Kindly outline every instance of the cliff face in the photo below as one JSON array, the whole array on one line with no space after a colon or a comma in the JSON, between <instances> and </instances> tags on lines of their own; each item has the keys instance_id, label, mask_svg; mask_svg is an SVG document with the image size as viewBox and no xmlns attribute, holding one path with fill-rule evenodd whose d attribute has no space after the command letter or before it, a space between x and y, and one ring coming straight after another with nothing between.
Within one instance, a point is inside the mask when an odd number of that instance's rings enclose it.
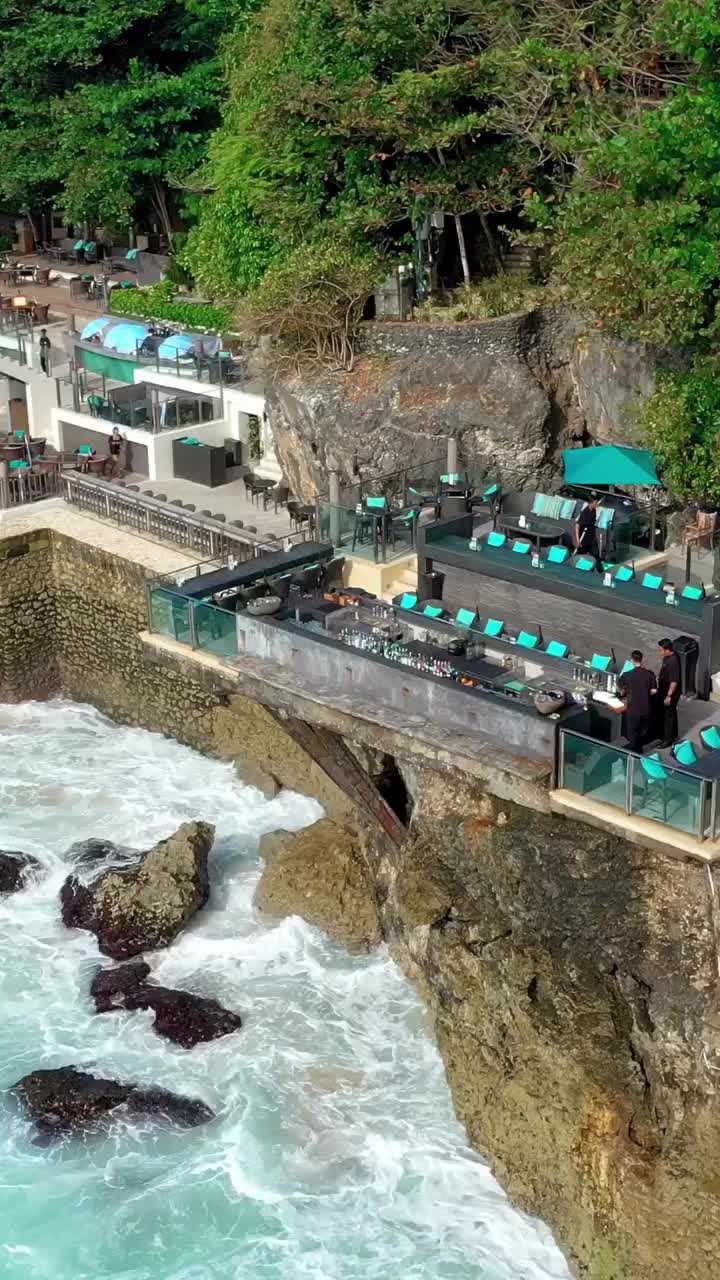
<instances>
[{"instance_id":1,"label":"cliff face","mask_svg":"<svg viewBox=\"0 0 720 1280\"><path fill-rule=\"evenodd\" d=\"M356 456L362 473L378 475L443 457L448 435L457 436L462 460L498 471L508 483L548 482L560 474L560 451L586 432L598 441L633 441L633 410L653 390L658 354L643 345L613 342L571 310L556 307L479 323L452 324L388 323L366 325L353 373L320 372L289 377L277 383L270 393L270 416L277 454L294 490L309 498L326 487L326 466L332 461L349 481Z\"/></svg>"},{"instance_id":2,"label":"cliff face","mask_svg":"<svg viewBox=\"0 0 720 1280\"><path fill-rule=\"evenodd\" d=\"M456 1109L473 1143L487 1158L515 1202L548 1222L582 1275L597 1280L709 1280L716 1276L720 1236L720 1106L715 1092L720 1061L713 1056L710 1023L719 981L710 884L704 866L663 856L559 817L532 814L428 770L409 771L416 802L409 837L398 858L370 848L366 853L390 948L429 1002Z\"/></svg>"}]
</instances>

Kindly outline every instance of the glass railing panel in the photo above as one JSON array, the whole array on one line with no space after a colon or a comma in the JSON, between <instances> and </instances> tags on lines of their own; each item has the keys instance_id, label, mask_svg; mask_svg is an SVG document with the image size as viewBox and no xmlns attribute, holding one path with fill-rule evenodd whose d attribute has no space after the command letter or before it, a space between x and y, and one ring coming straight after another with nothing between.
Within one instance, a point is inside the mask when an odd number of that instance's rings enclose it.
<instances>
[{"instance_id":1,"label":"glass railing panel","mask_svg":"<svg viewBox=\"0 0 720 1280\"><path fill-rule=\"evenodd\" d=\"M210 604L199 602L194 604L195 635L197 647L223 657L230 657L238 655L235 614Z\"/></svg>"},{"instance_id":2,"label":"glass railing panel","mask_svg":"<svg viewBox=\"0 0 720 1280\"><path fill-rule=\"evenodd\" d=\"M562 733L564 756L563 761L562 786L578 794L588 796L594 800L625 809L629 753L566 731Z\"/></svg>"},{"instance_id":3,"label":"glass railing panel","mask_svg":"<svg viewBox=\"0 0 720 1280\"><path fill-rule=\"evenodd\" d=\"M153 633L164 635L190 645L192 640L190 616L190 602L188 598L162 587L153 587L150 592L150 628Z\"/></svg>"},{"instance_id":4,"label":"glass railing panel","mask_svg":"<svg viewBox=\"0 0 720 1280\"><path fill-rule=\"evenodd\" d=\"M691 835L702 836L706 820L704 809L705 800L703 780L647 758L639 758L635 763L631 808L631 812L641 817L653 819Z\"/></svg>"},{"instance_id":5,"label":"glass railing panel","mask_svg":"<svg viewBox=\"0 0 720 1280\"><path fill-rule=\"evenodd\" d=\"M342 549L349 555L379 561L385 561L404 555L410 554L414 547L414 528L405 517L392 511L385 517L372 515L365 509L360 511L322 501L319 504L318 535L319 541L330 541L338 549Z\"/></svg>"}]
</instances>

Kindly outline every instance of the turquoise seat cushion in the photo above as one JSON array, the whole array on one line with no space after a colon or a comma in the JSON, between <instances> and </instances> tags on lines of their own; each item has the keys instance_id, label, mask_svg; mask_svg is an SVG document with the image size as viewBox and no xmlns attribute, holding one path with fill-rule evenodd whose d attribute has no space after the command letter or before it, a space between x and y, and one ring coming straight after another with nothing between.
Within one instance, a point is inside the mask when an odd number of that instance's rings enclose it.
<instances>
[{"instance_id":1,"label":"turquoise seat cushion","mask_svg":"<svg viewBox=\"0 0 720 1280\"><path fill-rule=\"evenodd\" d=\"M720 731L717 726L713 725L700 731L701 740L705 746L713 750L720 750Z\"/></svg>"},{"instance_id":2,"label":"turquoise seat cushion","mask_svg":"<svg viewBox=\"0 0 720 1280\"><path fill-rule=\"evenodd\" d=\"M489 618L486 623L483 629L484 634L493 637L500 636L504 628L504 622L500 620Z\"/></svg>"},{"instance_id":3,"label":"turquoise seat cushion","mask_svg":"<svg viewBox=\"0 0 720 1280\"><path fill-rule=\"evenodd\" d=\"M513 543L512 552L518 554L528 554L531 548L531 544L525 540L518 539Z\"/></svg>"},{"instance_id":4,"label":"turquoise seat cushion","mask_svg":"<svg viewBox=\"0 0 720 1280\"><path fill-rule=\"evenodd\" d=\"M365 505L368 510L385 510L387 503L387 499L383 496L370 496L365 499Z\"/></svg>"},{"instance_id":5,"label":"turquoise seat cushion","mask_svg":"<svg viewBox=\"0 0 720 1280\"><path fill-rule=\"evenodd\" d=\"M405 592L402 596L399 603L399 607L403 609L413 609L418 602L418 598L417 594L410 592Z\"/></svg>"},{"instance_id":6,"label":"turquoise seat cushion","mask_svg":"<svg viewBox=\"0 0 720 1280\"><path fill-rule=\"evenodd\" d=\"M545 511L546 495L537 492L532 503L531 513L537 515L542 515L546 514Z\"/></svg>"},{"instance_id":7,"label":"turquoise seat cushion","mask_svg":"<svg viewBox=\"0 0 720 1280\"><path fill-rule=\"evenodd\" d=\"M499 492L499 484L492 484L485 489L482 494L482 498L489 498L495 495Z\"/></svg>"},{"instance_id":8,"label":"turquoise seat cushion","mask_svg":"<svg viewBox=\"0 0 720 1280\"><path fill-rule=\"evenodd\" d=\"M576 506L576 499L562 499L557 515L557 518L568 520L573 518Z\"/></svg>"},{"instance_id":9,"label":"turquoise seat cushion","mask_svg":"<svg viewBox=\"0 0 720 1280\"><path fill-rule=\"evenodd\" d=\"M82 240L79 240L74 243L74 251L78 251L85 248L85 242Z\"/></svg>"},{"instance_id":10,"label":"turquoise seat cushion","mask_svg":"<svg viewBox=\"0 0 720 1280\"><path fill-rule=\"evenodd\" d=\"M581 557L576 560L575 565L575 569L585 572L595 569L595 562L587 557Z\"/></svg>"},{"instance_id":11,"label":"turquoise seat cushion","mask_svg":"<svg viewBox=\"0 0 720 1280\"><path fill-rule=\"evenodd\" d=\"M623 675L630 671L634 669L634 664L630 660L626 660L621 670L620 675Z\"/></svg>"},{"instance_id":12,"label":"turquoise seat cushion","mask_svg":"<svg viewBox=\"0 0 720 1280\"><path fill-rule=\"evenodd\" d=\"M568 559L569 553L568 549L565 546L550 546L547 556L548 563L558 564L562 564Z\"/></svg>"},{"instance_id":13,"label":"turquoise seat cushion","mask_svg":"<svg viewBox=\"0 0 720 1280\"><path fill-rule=\"evenodd\" d=\"M612 524L615 512L613 508L605 507L599 507L597 513L597 527L601 530L607 530L610 526Z\"/></svg>"},{"instance_id":14,"label":"turquoise seat cushion","mask_svg":"<svg viewBox=\"0 0 720 1280\"><path fill-rule=\"evenodd\" d=\"M669 775L668 771L662 764L657 753L654 753L649 756L641 757L640 763L643 770L652 780L661 780L666 779Z\"/></svg>"},{"instance_id":15,"label":"turquoise seat cushion","mask_svg":"<svg viewBox=\"0 0 720 1280\"><path fill-rule=\"evenodd\" d=\"M24 469L29 467L30 463L26 460L21 460L19 459L10 461L8 465L9 469L14 470Z\"/></svg>"},{"instance_id":16,"label":"turquoise seat cushion","mask_svg":"<svg viewBox=\"0 0 720 1280\"><path fill-rule=\"evenodd\" d=\"M539 642L539 635L522 630L518 635L516 642L519 646L530 649L535 648Z\"/></svg>"},{"instance_id":17,"label":"turquoise seat cushion","mask_svg":"<svg viewBox=\"0 0 720 1280\"><path fill-rule=\"evenodd\" d=\"M658 590L662 585L663 580L661 576L646 572L643 576L641 584L644 588L652 590Z\"/></svg>"},{"instance_id":18,"label":"turquoise seat cushion","mask_svg":"<svg viewBox=\"0 0 720 1280\"><path fill-rule=\"evenodd\" d=\"M505 534L498 531L493 531L488 534L487 541L488 546L497 547L503 547L507 541L507 538Z\"/></svg>"},{"instance_id":19,"label":"turquoise seat cushion","mask_svg":"<svg viewBox=\"0 0 720 1280\"><path fill-rule=\"evenodd\" d=\"M445 484L454 485L459 483L461 478L459 473L446 473L440 477L441 482Z\"/></svg>"},{"instance_id":20,"label":"turquoise seat cushion","mask_svg":"<svg viewBox=\"0 0 720 1280\"><path fill-rule=\"evenodd\" d=\"M568 645L558 641L552 640L546 645L545 652L550 656L561 658L567 657L568 649Z\"/></svg>"},{"instance_id":21,"label":"turquoise seat cushion","mask_svg":"<svg viewBox=\"0 0 720 1280\"><path fill-rule=\"evenodd\" d=\"M682 598L697 601L703 599L705 595L705 590L703 586L697 586L689 584L682 589Z\"/></svg>"},{"instance_id":22,"label":"turquoise seat cushion","mask_svg":"<svg viewBox=\"0 0 720 1280\"><path fill-rule=\"evenodd\" d=\"M477 614L472 610L465 608L460 608L455 617L455 623L460 626L471 627L475 622L477 618Z\"/></svg>"},{"instance_id":23,"label":"turquoise seat cushion","mask_svg":"<svg viewBox=\"0 0 720 1280\"><path fill-rule=\"evenodd\" d=\"M679 763L688 766L697 763L698 757L692 744L688 739L675 744L672 753Z\"/></svg>"},{"instance_id":24,"label":"turquoise seat cushion","mask_svg":"<svg viewBox=\"0 0 720 1280\"><path fill-rule=\"evenodd\" d=\"M179 442L188 445L197 446L201 443L198 438L193 437L185 437Z\"/></svg>"},{"instance_id":25,"label":"turquoise seat cushion","mask_svg":"<svg viewBox=\"0 0 720 1280\"><path fill-rule=\"evenodd\" d=\"M83 456L91 456L94 452L94 447L88 444L83 444L78 447L77 453Z\"/></svg>"},{"instance_id":26,"label":"turquoise seat cushion","mask_svg":"<svg viewBox=\"0 0 720 1280\"><path fill-rule=\"evenodd\" d=\"M592 656L590 665L594 670L607 671L611 664L612 659L610 655L599 654L595 653Z\"/></svg>"},{"instance_id":27,"label":"turquoise seat cushion","mask_svg":"<svg viewBox=\"0 0 720 1280\"><path fill-rule=\"evenodd\" d=\"M615 573L615 580L618 582L626 582L631 581L634 577L634 569L630 566L622 565L618 567Z\"/></svg>"},{"instance_id":28,"label":"turquoise seat cushion","mask_svg":"<svg viewBox=\"0 0 720 1280\"><path fill-rule=\"evenodd\" d=\"M422 611L424 616L435 618L441 617L445 611L441 606L434 606L429 604L424 606Z\"/></svg>"}]
</instances>

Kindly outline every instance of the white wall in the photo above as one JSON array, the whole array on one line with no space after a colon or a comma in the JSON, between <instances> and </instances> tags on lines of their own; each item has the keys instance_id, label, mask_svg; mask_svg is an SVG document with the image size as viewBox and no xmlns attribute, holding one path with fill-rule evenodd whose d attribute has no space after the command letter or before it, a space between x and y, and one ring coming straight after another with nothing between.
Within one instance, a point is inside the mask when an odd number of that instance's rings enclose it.
<instances>
[{"instance_id":1,"label":"white wall","mask_svg":"<svg viewBox=\"0 0 720 1280\"><path fill-rule=\"evenodd\" d=\"M190 435L208 444L223 444L227 434L227 424L223 418L195 426L189 426L156 433L137 428L121 427L121 431L128 441L144 446L148 452L148 480L169 480L173 478L172 441ZM54 426L60 441L58 448L63 449L62 436L63 421L96 432L105 430L109 437L112 429L111 423L84 413L80 413L56 407L53 411Z\"/></svg>"}]
</instances>

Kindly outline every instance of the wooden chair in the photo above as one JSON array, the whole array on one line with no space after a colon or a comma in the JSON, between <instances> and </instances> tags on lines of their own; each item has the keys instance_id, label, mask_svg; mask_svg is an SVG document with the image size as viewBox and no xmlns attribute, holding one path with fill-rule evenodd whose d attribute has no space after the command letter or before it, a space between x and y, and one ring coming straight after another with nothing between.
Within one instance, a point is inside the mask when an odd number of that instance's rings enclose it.
<instances>
[{"instance_id":1,"label":"wooden chair","mask_svg":"<svg viewBox=\"0 0 720 1280\"><path fill-rule=\"evenodd\" d=\"M49 308L49 304L45 303L45 304L34 302L32 305L32 314L34 323L39 324L44 324L48 322Z\"/></svg>"},{"instance_id":2,"label":"wooden chair","mask_svg":"<svg viewBox=\"0 0 720 1280\"><path fill-rule=\"evenodd\" d=\"M709 550L713 548L718 516L717 512L697 512L696 520L685 528L683 532L683 546L694 545L699 547L705 544Z\"/></svg>"},{"instance_id":3,"label":"wooden chair","mask_svg":"<svg viewBox=\"0 0 720 1280\"><path fill-rule=\"evenodd\" d=\"M50 268L36 268L35 275L35 282L38 286L45 287L49 286Z\"/></svg>"}]
</instances>

